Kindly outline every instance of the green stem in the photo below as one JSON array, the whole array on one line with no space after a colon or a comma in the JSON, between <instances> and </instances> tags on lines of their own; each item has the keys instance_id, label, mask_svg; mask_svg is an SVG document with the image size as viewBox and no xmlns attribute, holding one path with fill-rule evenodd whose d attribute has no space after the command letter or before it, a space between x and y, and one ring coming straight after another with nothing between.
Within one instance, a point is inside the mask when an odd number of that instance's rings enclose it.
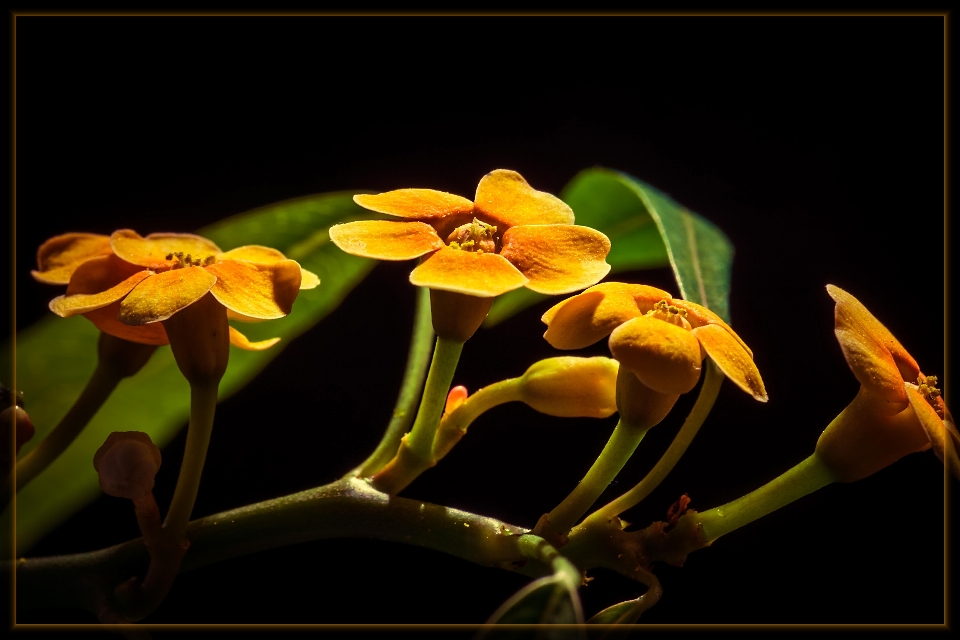
<instances>
[{"instance_id":1,"label":"green stem","mask_svg":"<svg viewBox=\"0 0 960 640\"><path fill-rule=\"evenodd\" d=\"M196 498L212 430L217 401L218 382L211 382L206 384L191 384L191 410L184 455L176 487L164 524L164 534L165 544L169 546L178 544L183 538Z\"/></svg>"},{"instance_id":2,"label":"green stem","mask_svg":"<svg viewBox=\"0 0 960 640\"><path fill-rule=\"evenodd\" d=\"M413 426L407 437L407 444L412 453L425 460L431 460L434 438L464 343L442 337L438 337L421 403Z\"/></svg>"},{"instance_id":3,"label":"green stem","mask_svg":"<svg viewBox=\"0 0 960 640\"><path fill-rule=\"evenodd\" d=\"M600 454L582 480L566 498L547 515L551 530L566 534L586 512L614 479L631 456L648 430L630 425L621 418Z\"/></svg>"},{"instance_id":4,"label":"green stem","mask_svg":"<svg viewBox=\"0 0 960 640\"><path fill-rule=\"evenodd\" d=\"M697 400L673 441L656 465L638 484L588 517L609 520L637 504L647 497L662 481L670 472L685 452L709 414L718 396L724 376L712 361L708 360L704 381Z\"/></svg>"},{"instance_id":5,"label":"green stem","mask_svg":"<svg viewBox=\"0 0 960 640\"><path fill-rule=\"evenodd\" d=\"M20 490L55 460L75 439L114 391L123 376L117 373L115 368L99 360L96 368L81 394L67 413L53 430L32 450L16 463L16 490Z\"/></svg>"},{"instance_id":6,"label":"green stem","mask_svg":"<svg viewBox=\"0 0 960 640\"><path fill-rule=\"evenodd\" d=\"M434 336L431 318L429 289L418 287L413 329L404 377L391 419L381 440L374 452L360 465L351 471L348 476L368 477L379 471L396 455L402 437L408 430L415 414L416 403L423 388L432 349Z\"/></svg>"},{"instance_id":7,"label":"green stem","mask_svg":"<svg viewBox=\"0 0 960 640\"><path fill-rule=\"evenodd\" d=\"M521 393L522 378L511 378L487 386L468 396L461 405L442 418L435 439L432 452L433 461L441 460L465 434L470 425L482 414L499 405L514 401L521 401Z\"/></svg>"},{"instance_id":8,"label":"green stem","mask_svg":"<svg viewBox=\"0 0 960 640\"><path fill-rule=\"evenodd\" d=\"M835 481L836 477L819 456L815 453L765 485L742 497L719 507L697 514L695 520L699 523L704 538L711 542L728 533L776 510Z\"/></svg>"}]
</instances>

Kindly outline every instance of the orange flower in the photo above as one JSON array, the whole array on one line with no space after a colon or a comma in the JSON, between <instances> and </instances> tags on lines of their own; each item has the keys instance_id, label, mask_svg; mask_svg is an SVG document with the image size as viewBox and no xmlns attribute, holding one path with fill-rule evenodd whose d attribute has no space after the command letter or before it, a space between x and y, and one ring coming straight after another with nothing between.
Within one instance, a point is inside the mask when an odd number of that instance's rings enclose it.
<instances>
[{"instance_id":1,"label":"orange flower","mask_svg":"<svg viewBox=\"0 0 960 640\"><path fill-rule=\"evenodd\" d=\"M253 322L282 317L289 313L299 290L316 287L320 280L275 249L250 244L224 253L211 241L196 235L163 233L149 235L145 238L130 230L119 230L108 236L70 232L47 240L38 251L38 270L31 272L36 280L53 284L68 284L66 294L50 301L50 309L62 317L83 314L103 332L134 342L158 345L169 344L162 322L197 301L209 292L226 309L229 316L242 321ZM252 343L240 332L230 326L230 341L236 346L251 350L262 350L276 343L278 338Z\"/></svg>"},{"instance_id":2,"label":"orange flower","mask_svg":"<svg viewBox=\"0 0 960 640\"><path fill-rule=\"evenodd\" d=\"M330 239L341 249L354 255L384 260L407 260L430 254L409 275L414 285L482 298L490 298L523 286L544 294L569 293L598 282L611 268L605 261L611 245L605 235L590 228L574 225L574 213L564 202L552 195L534 190L518 173L507 170L496 170L481 178L474 202L456 195L428 189L402 189L375 195L356 195L353 200L365 209L405 219L401 221L360 221L336 225L330 228Z\"/></svg>"},{"instance_id":3,"label":"orange flower","mask_svg":"<svg viewBox=\"0 0 960 640\"><path fill-rule=\"evenodd\" d=\"M562 349L579 349L590 345L608 335L611 354L645 386L660 394L675 396L690 391L700 378L702 359L708 354L723 373L742 389L761 402L767 402L767 395L749 349L731 328L718 316L701 305L673 298L665 291L650 286L612 282L595 286L554 306L545 313L542 319L549 327L543 337L553 346Z\"/></svg>"},{"instance_id":4,"label":"orange flower","mask_svg":"<svg viewBox=\"0 0 960 640\"><path fill-rule=\"evenodd\" d=\"M932 447L954 476L960 479L960 462L957 455L960 438L952 418L936 386L938 378L924 375L913 358L896 339L856 298L836 286L828 285L826 290L835 301L835 333L847 362L861 386L859 393L847 408L826 428L817 443L817 452L837 474L841 481L851 482L865 477L889 465L905 455Z\"/></svg>"}]
</instances>

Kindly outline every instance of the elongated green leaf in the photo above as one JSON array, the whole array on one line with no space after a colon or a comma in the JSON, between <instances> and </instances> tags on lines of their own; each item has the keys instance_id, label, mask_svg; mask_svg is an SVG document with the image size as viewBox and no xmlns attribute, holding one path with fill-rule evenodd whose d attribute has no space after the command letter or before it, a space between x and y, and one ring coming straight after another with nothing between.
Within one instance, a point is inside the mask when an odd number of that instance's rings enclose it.
<instances>
[{"instance_id":1,"label":"elongated green leaf","mask_svg":"<svg viewBox=\"0 0 960 640\"><path fill-rule=\"evenodd\" d=\"M587 620L588 625L604 625L597 629L593 629L588 632L589 640L614 640L627 637L631 630L631 625L635 624L647 606L641 598L625 601L606 608Z\"/></svg>"},{"instance_id":2,"label":"elongated green leaf","mask_svg":"<svg viewBox=\"0 0 960 640\"><path fill-rule=\"evenodd\" d=\"M281 343L266 351L254 352L231 349L229 366L219 388L221 400L238 391L290 342L333 310L372 268L376 262L348 255L330 243L327 231L330 225L363 216L363 210L354 204L350 192L314 195L271 205L227 219L198 231L226 250L251 243L275 247L321 277L321 285L317 289L301 291L289 316L278 320L255 324L237 324L252 341L281 336ZM124 381L83 432L64 454L17 495L17 553L23 553L54 527L99 495L98 481L92 465L93 454L112 430L137 430L146 432L163 448L185 424L189 413L189 388L176 366L169 348L160 348L141 372ZM32 446L56 425L82 390L95 365L98 330L82 316L66 319L50 317L18 333L15 353L19 388L28 390L31 417L38 430ZM0 363L11 354L9 342L0 349ZM8 508L0 525L8 532L10 513ZM51 298L61 291L51 289Z\"/></svg>"},{"instance_id":3,"label":"elongated green leaf","mask_svg":"<svg viewBox=\"0 0 960 640\"><path fill-rule=\"evenodd\" d=\"M733 248L726 236L716 226L672 200L669 196L629 175L608 169L589 169L580 173L565 187L560 196L575 212L577 224L591 227L603 232L611 239L612 248L607 261L612 265L611 274L670 265L673 269L682 298L705 305L729 322L728 302ZM485 325L492 326L546 297L523 288L498 297L490 310Z\"/></svg>"},{"instance_id":4,"label":"elongated green leaf","mask_svg":"<svg viewBox=\"0 0 960 640\"><path fill-rule=\"evenodd\" d=\"M477 635L477 639L496 640L535 638L577 639L583 637L583 629L569 626L557 628L505 628L498 625L569 625L582 624L582 616L579 596L575 589L571 589L566 579L558 574L539 579L527 585L508 600L492 615L487 624Z\"/></svg>"}]
</instances>

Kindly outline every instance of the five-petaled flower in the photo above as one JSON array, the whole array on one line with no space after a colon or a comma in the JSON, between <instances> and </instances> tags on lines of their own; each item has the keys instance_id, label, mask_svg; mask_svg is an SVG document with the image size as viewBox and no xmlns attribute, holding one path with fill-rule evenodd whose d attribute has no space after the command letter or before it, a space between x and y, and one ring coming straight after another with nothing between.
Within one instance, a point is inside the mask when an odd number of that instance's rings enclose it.
<instances>
[{"instance_id":1,"label":"five-petaled flower","mask_svg":"<svg viewBox=\"0 0 960 640\"><path fill-rule=\"evenodd\" d=\"M847 362L862 387L852 403L824 430L817 444L817 453L837 475L839 480L850 482L866 477L910 453L932 448L954 476L960 479L960 462L957 455L960 438L952 418L937 388L937 377L924 375L914 359L887 329L856 298L836 286L828 285L826 289L835 302L835 333Z\"/></svg>"},{"instance_id":2,"label":"five-petaled flower","mask_svg":"<svg viewBox=\"0 0 960 640\"><path fill-rule=\"evenodd\" d=\"M334 225L329 232L333 242L344 251L355 255L384 260L406 260L428 255L409 275L414 285L482 298L490 298L524 286L537 292L554 295L573 292L597 282L609 272L611 266L604 262L611 245L605 235L588 227L574 225L574 212L561 200L550 194L534 190L517 172L506 170L496 170L483 177L478 185L474 203L460 196L428 189L402 189L374 195L358 195L353 198L363 208L404 219L400 221L369 220Z\"/></svg>"},{"instance_id":3,"label":"five-petaled flower","mask_svg":"<svg viewBox=\"0 0 960 640\"><path fill-rule=\"evenodd\" d=\"M312 288L320 284L317 276L273 248L251 245L223 252L211 240L192 234L157 233L142 237L132 230L119 230L108 236L83 233L69 233L49 239L38 250L38 270L31 272L38 281L54 284L67 284L66 294L50 301L50 309L64 318L82 313L103 332L134 342L157 345L168 344L169 340L162 322L210 293L233 319L252 322L283 317L289 313L300 289ZM251 343L242 333L230 326L230 342L243 349L260 350L273 346L279 339Z\"/></svg>"},{"instance_id":4,"label":"five-petaled flower","mask_svg":"<svg viewBox=\"0 0 960 640\"><path fill-rule=\"evenodd\" d=\"M723 373L742 389L761 402L767 401L766 391L749 349L739 337L719 316L699 304L672 298L668 292L646 285L611 282L597 285L554 306L541 319L549 326L543 337L558 349L577 349L586 347L609 335L609 344L613 357L621 363L621 376L624 369L633 373L643 386L664 397L663 408L668 411L679 395L693 389L700 377L702 361L708 354Z\"/></svg>"}]
</instances>

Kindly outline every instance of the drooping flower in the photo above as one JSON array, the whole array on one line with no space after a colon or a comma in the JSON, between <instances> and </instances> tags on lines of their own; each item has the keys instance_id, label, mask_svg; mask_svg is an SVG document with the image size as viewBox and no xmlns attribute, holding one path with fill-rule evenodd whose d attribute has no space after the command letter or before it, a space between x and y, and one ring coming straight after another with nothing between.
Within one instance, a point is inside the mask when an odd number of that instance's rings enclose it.
<instances>
[{"instance_id":1,"label":"drooping flower","mask_svg":"<svg viewBox=\"0 0 960 640\"><path fill-rule=\"evenodd\" d=\"M749 349L737 335L719 316L699 304L673 298L668 292L645 285L611 282L597 285L554 306L545 313L542 319L548 326L544 336L551 345L560 349L579 349L590 345L609 335L610 352L622 367L635 375L643 387L653 392L646 402L659 404L657 415L668 412L679 395L693 389L700 377L702 361L708 354L723 373L739 387L761 402L767 401L767 395Z\"/></svg>"},{"instance_id":2,"label":"drooping flower","mask_svg":"<svg viewBox=\"0 0 960 640\"><path fill-rule=\"evenodd\" d=\"M826 290L835 301L835 332L845 359L862 387L855 399L824 431L817 443L817 452L842 481L851 482L868 476L910 453L931 448L954 476L960 479L960 460L957 455L960 435L937 387L937 377L923 375L915 360L886 328L853 296L836 286L828 285Z\"/></svg>"},{"instance_id":3,"label":"drooping flower","mask_svg":"<svg viewBox=\"0 0 960 640\"><path fill-rule=\"evenodd\" d=\"M31 272L38 281L54 284L68 284L66 294L51 300L50 309L64 318L82 313L103 332L134 342L160 345L169 343L163 322L209 293L227 310L228 316L241 321L254 322L281 317L289 313L299 290L317 287L320 279L274 249L253 244L223 252L210 240L191 234L156 233L143 237L131 230L119 230L108 236L74 233L54 237L43 244L38 251L38 270ZM242 333L230 326L230 342L243 349L260 350L273 346L279 339L251 343Z\"/></svg>"},{"instance_id":4,"label":"drooping flower","mask_svg":"<svg viewBox=\"0 0 960 640\"><path fill-rule=\"evenodd\" d=\"M374 195L358 195L353 198L363 208L404 219L400 221L359 221L332 226L329 233L332 241L343 250L354 255L384 260L406 260L428 255L411 273L410 280L414 285L487 299L524 286L537 292L554 295L573 292L597 282L608 273L610 266L604 261L611 245L605 235L588 227L574 225L574 212L561 200L550 194L534 190L519 173L507 170L496 170L481 178L474 202L460 196L428 189L402 189Z\"/></svg>"}]
</instances>

